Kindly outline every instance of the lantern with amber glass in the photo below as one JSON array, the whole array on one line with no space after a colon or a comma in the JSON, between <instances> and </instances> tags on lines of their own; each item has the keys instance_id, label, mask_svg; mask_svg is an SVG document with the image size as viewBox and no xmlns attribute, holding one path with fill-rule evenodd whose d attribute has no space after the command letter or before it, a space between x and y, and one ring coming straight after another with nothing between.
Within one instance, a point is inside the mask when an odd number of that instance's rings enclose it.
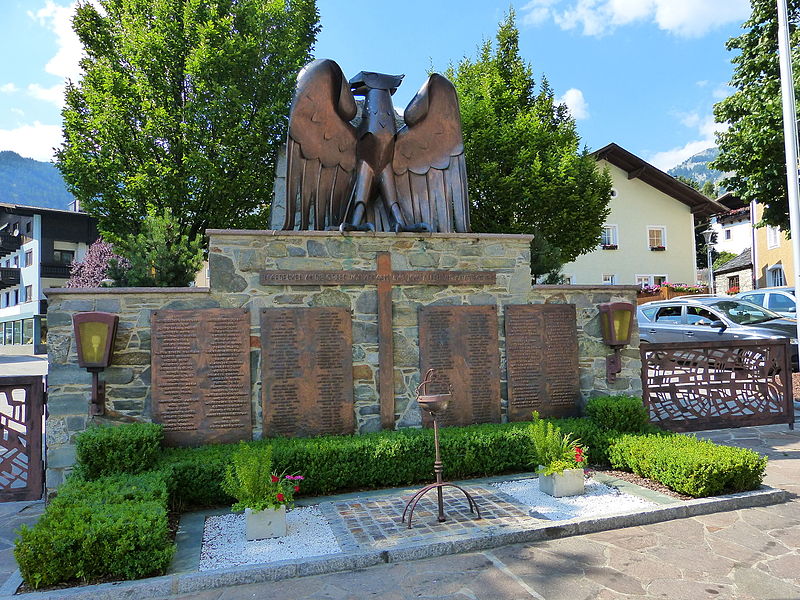
<instances>
[{"instance_id":1,"label":"lantern with amber glass","mask_svg":"<svg viewBox=\"0 0 800 600\"><path fill-rule=\"evenodd\" d=\"M76 341L79 366L88 370L92 375L92 396L89 414L95 416L104 414L105 402L105 384L99 380L99 373L110 365L115 336L119 319L117 315L101 312L76 313L73 317L73 324Z\"/></svg>"},{"instance_id":2,"label":"lantern with amber glass","mask_svg":"<svg viewBox=\"0 0 800 600\"><path fill-rule=\"evenodd\" d=\"M599 305L601 329L604 343L613 349L613 354L607 357L607 382L612 383L616 381L616 376L621 370L621 363L620 350L630 342L635 309L635 305L624 302L616 302L614 303L604 303Z\"/></svg>"}]
</instances>

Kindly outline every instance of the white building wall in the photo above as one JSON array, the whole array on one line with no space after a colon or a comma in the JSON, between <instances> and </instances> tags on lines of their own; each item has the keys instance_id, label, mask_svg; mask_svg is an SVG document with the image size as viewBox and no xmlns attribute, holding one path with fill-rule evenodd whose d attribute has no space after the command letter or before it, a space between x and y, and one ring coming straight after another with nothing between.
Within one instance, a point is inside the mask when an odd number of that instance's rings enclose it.
<instances>
[{"instance_id":1,"label":"white building wall","mask_svg":"<svg viewBox=\"0 0 800 600\"><path fill-rule=\"evenodd\" d=\"M730 224L720 224L716 218L712 218L711 227L717 234L717 241L714 247L717 252L721 252L726 251L738 255L752 245L752 227L748 219ZM730 239L726 238L726 232L730 232Z\"/></svg>"},{"instance_id":2,"label":"white building wall","mask_svg":"<svg viewBox=\"0 0 800 600\"><path fill-rule=\"evenodd\" d=\"M690 207L659 191L638 179L629 179L625 171L605 161L598 161L598 168L607 167L612 177L612 184L617 196L610 200L610 213L605 223L617 225L618 237L618 250L597 249L563 266L562 272L573 284L603 284L603 275L615 275L615 284L637 284L637 276L644 275L663 277L668 281L679 283L695 283L694 222ZM647 228L651 227L665 227L665 251L650 251Z\"/></svg>"}]
</instances>

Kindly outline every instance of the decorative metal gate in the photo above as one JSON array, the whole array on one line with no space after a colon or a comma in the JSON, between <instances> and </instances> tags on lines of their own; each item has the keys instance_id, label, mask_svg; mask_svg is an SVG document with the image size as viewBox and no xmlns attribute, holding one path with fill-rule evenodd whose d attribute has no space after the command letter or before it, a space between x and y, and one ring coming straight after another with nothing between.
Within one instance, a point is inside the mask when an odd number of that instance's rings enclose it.
<instances>
[{"instance_id":1,"label":"decorative metal gate","mask_svg":"<svg viewBox=\"0 0 800 600\"><path fill-rule=\"evenodd\" d=\"M42 435L43 416L45 401L43 380L41 376L0 377L0 502L27 500L41 499L43 484Z\"/></svg>"},{"instance_id":2,"label":"decorative metal gate","mask_svg":"<svg viewBox=\"0 0 800 600\"><path fill-rule=\"evenodd\" d=\"M793 429L794 415L791 382L791 366L788 340L774 340L767 339L724 342L686 342L642 344L640 348L642 364L643 398L653 423L665 429L676 431L692 431L782 423L787 423Z\"/></svg>"}]
</instances>

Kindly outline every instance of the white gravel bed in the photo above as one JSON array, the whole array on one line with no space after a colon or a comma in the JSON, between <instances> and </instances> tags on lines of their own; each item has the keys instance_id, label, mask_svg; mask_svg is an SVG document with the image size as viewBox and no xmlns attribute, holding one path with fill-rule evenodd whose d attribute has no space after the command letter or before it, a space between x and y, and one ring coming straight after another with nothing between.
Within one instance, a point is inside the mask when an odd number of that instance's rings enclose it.
<instances>
[{"instance_id":1,"label":"white gravel bed","mask_svg":"<svg viewBox=\"0 0 800 600\"><path fill-rule=\"evenodd\" d=\"M245 513L235 513L208 517L205 523L199 569L203 571L221 568L265 563L289 559L305 558L340 553L341 549L327 521L317 506L294 508L286 514L287 533L285 537L251 541L245 540Z\"/></svg>"},{"instance_id":2,"label":"white gravel bed","mask_svg":"<svg viewBox=\"0 0 800 600\"><path fill-rule=\"evenodd\" d=\"M598 517L654 507L656 504L605 485L588 478L585 484L585 493L581 495L558 498L553 497L540 491L538 478L533 478L492 484L504 493L508 494L540 515L551 520L564 520L579 517Z\"/></svg>"}]
</instances>

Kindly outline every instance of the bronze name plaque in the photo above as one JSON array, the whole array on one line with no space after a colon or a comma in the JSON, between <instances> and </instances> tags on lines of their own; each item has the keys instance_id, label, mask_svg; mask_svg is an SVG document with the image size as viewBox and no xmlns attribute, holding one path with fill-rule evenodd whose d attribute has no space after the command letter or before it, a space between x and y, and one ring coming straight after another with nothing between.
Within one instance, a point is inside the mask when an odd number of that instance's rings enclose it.
<instances>
[{"instance_id":1,"label":"bronze name plaque","mask_svg":"<svg viewBox=\"0 0 800 600\"><path fill-rule=\"evenodd\" d=\"M260 272L260 285L374 285L384 282L400 285L496 285L496 272L482 271L391 271L384 273L376 271L361 270L345 271L315 270L308 271L273 270Z\"/></svg>"},{"instance_id":2,"label":"bronze name plaque","mask_svg":"<svg viewBox=\"0 0 800 600\"><path fill-rule=\"evenodd\" d=\"M185 446L213 443L226 443L252 439L252 410L250 396L250 373L249 314L246 309L202 309L198 310L160 310L151 312L152 349L151 353L153 420L164 425L165 444Z\"/></svg>"},{"instance_id":3,"label":"bronze name plaque","mask_svg":"<svg viewBox=\"0 0 800 600\"><path fill-rule=\"evenodd\" d=\"M444 393L452 384L452 397L448 409L439 419L440 424L446 426L462 426L479 423L499 423L501 415L500 402L500 374L497 311L496 306L426 306L419 309L420 372L424 374L430 368L436 369L433 382L428 389L430 394ZM423 411L423 425L432 426L430 415Z\"/></svg>"},{"instance_id":4,"label":"bronze name plaque","mask_svg":"<svg viewBox=\"0 0 800 600\"><path fill-rule=\"evenodd\" d=\"M508 421L529 421L534 410L544 417L556 417L579 416L578 404L580 393L576 315L575 306L570 304L538 304L534 305L510 305L505 307L505 326L509 404L508 409Z\"/></svg>"},{"instance_id":5,"label":"bronze name plaque","mask_svg":"<svg viewBox=\"0 0 800 600\"><path fill-rule=\"evenodd\" d=\"M262 309L261 318L262 353L262 407L264 436L308 436L326 434L353 434L355 429L354 416L352 363L352 316L347 308L318 308Z\"/></svg>"}]
</instances>

